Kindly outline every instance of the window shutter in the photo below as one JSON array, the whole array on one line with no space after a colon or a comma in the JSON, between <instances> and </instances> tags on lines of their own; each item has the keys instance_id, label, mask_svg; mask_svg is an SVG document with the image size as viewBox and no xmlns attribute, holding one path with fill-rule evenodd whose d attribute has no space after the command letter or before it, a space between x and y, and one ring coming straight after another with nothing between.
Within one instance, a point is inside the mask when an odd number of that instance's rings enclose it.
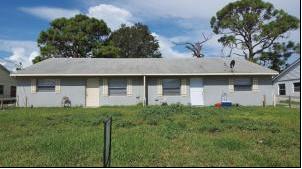
<instances>
[{"instance_id":1,"label":"window shutter","mask_svg":"<svg viewBox=\"0 0 302 169\"><path fill-rule=\"evenodd\" d=\"M234 79L230 78L229 79L229 92L234 92Z\"/></svg>"},{"instance_id":2,"label":"window shutter","mask_svg":"<svg viewBox=\"0 0 302 169\"><path fill-rule=\"evenodd\" d=\"M157 82L157 90L158 96L162 96L163 94L162 80L163 79L158 79Z\"/></svg>"},{"instance_id":3,"label":"window shutter","mask_svg":"<svg viewBox=\"0 0 302 169\"><path fill-rule=\"evenodd\" d=\"M187 94L187 79L183 78L182 80L181 78L181 94L182 96L186 96Z\"/></svg>"},{"instance_id":4,"label":"window shutter","mask_svg":"<svg viewBox=\"0 0 302 169\"><path fill-rule=\"evenodd\" d=\"M254 92L255 91L259 90L258 81L258 79L257 78L253 78L252 88Z\"/></svg>"},{"instance_id":5,"label":"window shutter","mask_svg":"<svg viewBox=\"0 0 302 169\"><path fill-rule=\"evenodd\" d=\"M60 79L56 79L55 81L56 81L55 91L56 93L60 93L61 90Z\"/></svg>"},{"instance_id":6,"label":"window shutter","mask_svg":"<svg viewBox=\"0 0 302 169\"><path fill-rule=\"evenodd\" d=\"M108 96L108 81L105 77L103 80L103 96Z\"/></svg>"},{"instance_id":7,"label":"window shutter","mask_svg":"<svg viewBox=\"0 0 302 169\"><path fill-rule=\"evenodd\" d=\"M127 96L132 96L132 79L127 79Z\"/></svg>"},{"instance_id":8,"label":"window shutter","mask_svg":"<svg viewBox=\"0 0 302 169\"><path fill-rule=\"evenodd\" d=\"M36 84L37 86L36 81L37 83L36 79L31 79L31 93L36 93Z\"/></svg>"}]
</instances>

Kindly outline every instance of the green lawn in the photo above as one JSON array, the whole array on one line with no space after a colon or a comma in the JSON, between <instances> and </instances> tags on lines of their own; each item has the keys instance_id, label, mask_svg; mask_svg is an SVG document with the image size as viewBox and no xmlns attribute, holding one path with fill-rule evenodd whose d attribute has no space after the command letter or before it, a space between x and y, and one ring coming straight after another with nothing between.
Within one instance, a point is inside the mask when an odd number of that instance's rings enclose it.
<instances>
[{"instance_id":1,"label":"green lawn","mask_svg":"<svg viewBox=\"0 0 302 169\"><path fill-rule=\"evenodd\" d=\"M127 107L104 107L96 109L72 108L65 109L61 108L17 108L0 111L0 167L35 166L43 167L64 166L101 166L102 162L103 140L103 118L109 115L113 116L112 137L112 166L180 166L224 167L237 166L244 167L248 166L277 167L300 167L300 113L298 109L291 109L283 107L265 107L243 107L224 109L217 109L212 107L200 108L193 108L174 105L174 106L149 107L145 108L139 106Z\"/></svg>"}]
</instances>

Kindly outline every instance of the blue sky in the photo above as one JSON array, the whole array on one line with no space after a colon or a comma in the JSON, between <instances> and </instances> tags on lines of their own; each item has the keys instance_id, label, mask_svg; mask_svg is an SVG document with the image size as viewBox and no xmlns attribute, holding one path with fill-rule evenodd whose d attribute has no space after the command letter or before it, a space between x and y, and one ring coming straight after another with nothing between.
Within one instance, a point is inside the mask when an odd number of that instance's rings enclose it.
<instances>
[{"instance_id":1,"label":"blue sky","mask_svg":"<svg viewBox=\"0 0 302 169\"><path fill-rule=\"evenodd\" d=\"M217 41L218 36L214 35L210 29L209 20L216 12L232 0L143 0L63 0L53 0L49 1L33 0L11 0L1 2L0 19L0 63L13 70L15 63L22 62L25 67L30 65L33 58L40 53L36 45L36 40L40 31L47 28L51 20L60 17L71 17L79 13L82 13L94 17L105 20L112 30L118 29L119 25L123 23L130 25L136 22L141 22L148 25L153 34L159 41L161 50L163 57L191 57L191 55L183 46L175 46L173 42L193 42L200 39L202 32L212 38L204 47L204 53L208 56L219 56L223 55L222 47ZM276 8L280 8L297 17L300 18L300 4L299 0L267 0L272 3ZM286 34L289 40L300 42L300 29ZM293 57L290 61L294 60Z\"/></svg>"}]
</instances>

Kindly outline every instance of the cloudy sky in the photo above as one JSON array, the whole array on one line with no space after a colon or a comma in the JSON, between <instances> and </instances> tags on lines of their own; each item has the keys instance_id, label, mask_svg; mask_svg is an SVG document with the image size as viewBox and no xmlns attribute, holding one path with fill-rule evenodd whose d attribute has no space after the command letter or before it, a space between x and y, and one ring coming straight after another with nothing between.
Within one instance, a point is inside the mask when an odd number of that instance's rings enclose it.
<instances>
[{"instance_id":1,"label":"cloudy sky","mask_svg":"<svg viewBox=\"0 0 302 169\"><path fill-rule=\"evenodd\" d=\"M40 53L36 45L36 40L41 30L47 29L50 21L56 18L63 17L71 17L80 13L100 19L104 20L112 30L118 29L121 23L130 25L136 22L141 22L148 25L153 34L159 40L161 53L165 57L191 57L191 55L183 46L175 46L173 42L194 42L201 38L202 33L212 37L204 47L205 56L218 56L222 55L222 47L217 41L218 36L212 35L209 22L211 17L220 9L233 0L136 0L54 0L48 1L26 0L10 0L1 2L0 19L0 63L5 65L8 69L14 69L16 63L22 62L24 67L29 66L33 58ZM300 19L300 4L299 0L266 0L273 3L276 8L284 10ZM287 34L290 40L298 42L300 38L300 29Z\"/></svg>"}]
</instances>

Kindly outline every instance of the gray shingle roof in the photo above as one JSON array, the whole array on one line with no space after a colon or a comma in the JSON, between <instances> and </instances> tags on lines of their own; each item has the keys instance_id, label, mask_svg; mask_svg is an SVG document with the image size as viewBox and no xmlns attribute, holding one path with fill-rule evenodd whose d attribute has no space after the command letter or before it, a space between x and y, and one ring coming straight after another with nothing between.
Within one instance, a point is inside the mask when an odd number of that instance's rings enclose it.
<instances>
[{"instance_id":1,"label":"gray shingle roof","mask_svg":"<svg viewBox=\"0 0 302 169\"><path fill-rule=\"evenodd\" d=\"M236 75L240 74L263 75L274 75L278 74L277 72L245 60L236 58L235 70L232 72L228 65L232 59L227 57L226 59L215 57L217 58L189 58L185 59L177 58L169 58L171 59L163 58L51 58L12 74L12 76L107 76L130 75Z\"/></svg>"}]
</instances>

